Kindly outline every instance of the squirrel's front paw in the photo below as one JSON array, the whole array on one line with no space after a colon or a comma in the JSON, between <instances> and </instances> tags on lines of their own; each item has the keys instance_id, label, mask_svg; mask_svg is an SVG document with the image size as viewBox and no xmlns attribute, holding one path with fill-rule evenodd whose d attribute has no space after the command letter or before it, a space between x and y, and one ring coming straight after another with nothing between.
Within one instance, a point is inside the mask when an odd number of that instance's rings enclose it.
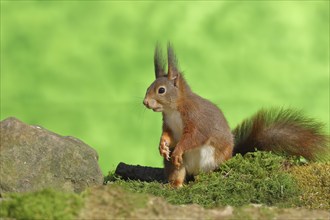
<instances>
[{"instance_id":1,"label":"squirrel's front paw","mask_svg":"<svg viewBox=\"0 0 330 220\"><path fill-rule=\"evenodd\" d=\"M183 151L179 149L176 148L173 152L171 156L173 165L178 169L182 166L183 160Z\"/></svg>"},{"instance_id":2,"label":"squirrel's front paw","mask_svg":"<svg viewBox=\"0 0 330 220\"><path fill-rule=\"evenodd\" d=\"M161 156L165 158L169 161L170 157L170 153L169 144L167 140L166 139L162 139L160 143L159 150Z\"/></svg>"}]
</instances>

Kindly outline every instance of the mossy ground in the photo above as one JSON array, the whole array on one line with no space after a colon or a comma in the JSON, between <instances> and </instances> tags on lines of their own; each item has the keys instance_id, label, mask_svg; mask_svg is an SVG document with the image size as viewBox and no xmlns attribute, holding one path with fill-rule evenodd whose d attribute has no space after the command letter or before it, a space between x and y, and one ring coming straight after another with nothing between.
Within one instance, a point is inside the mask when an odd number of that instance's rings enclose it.
<instances>
[{"instance_id":1,"label":"mossy ground","mask_svg":"<svg viewBox=\"0 0 330 220\"><path fill-rule=\"evenodd\" d=\"M142 218L163 219L183 217L188 218L206 218L213 219L217 218L230 219L249 216L253 219L271 219L275 217L285 219L294 216L298 218L309 216L312 218L325 219L329 217L328 209L330 208L330 162L302 164L287 158L263 152L256 152L241 156L236 156L224 164L215 172L202 174L196 177L195 181L187 183L182 189L173 189L169 185L155 182L148 183L136 181L125 181L120 179L112 174L107 177L108 185L92 188L79 195L71 193L64 193L47 190L31 193L5 195L0 201L0 217L20 219L69 219L80 218L85 219L134 218ZM261 204L256 206L250 204Z\"/></svg>"},{"instance_id":2,"label":"mossy ground","mask_svg":"<svg viewBox=\"0 0 330 220\"><path fill-rule=\"evenodd\" d=\"M302 166L295 166L290 169L290 172L296 180L297 184L301 191L300 197L301 205L311 209L330 209L330 162L325 163L314 163Z\"/></svg>"},{"instance_id":3,"label":"mossy ground","mask_svg":"<svg viewBox=\"0 0 330 220\"><path fill-rule=\"evenodd\" d=\"M291 207L295 205L299 205L299 188L293 176L288 173L285 167L287 162L285 158L264 152L257 152L248 154L244 156L238 155L233 158L221 166L216 172L200 174L196 177L194 182L190 182L182 188L174 190L168 185L164 185L154 182L148 183L136 181L124 181L119 179L113 183L119 185L129 190L136 192L146 193L165 198L169 203L176 204L198 204L204 207L209 208L228 205L235 206L240 206L253 203L269 205L278 205L286 207Z\"/></svg>"},{"instance_id":4,"label":"mossy ground","mask_svg":"<svg viewBox=\"0 0 330 220\"><path fill-rule=\"evenodd\" d=\"M67 193L57 192L53 190L47 189L37 192L31 193L15 194L11 194L4 197L0 204L0 217L10 218L17 219L54 219L56 220L71 219L78 214L79 210L83 207L83 198L77 194L71 193Z\"/></svg>"}]
</instances>

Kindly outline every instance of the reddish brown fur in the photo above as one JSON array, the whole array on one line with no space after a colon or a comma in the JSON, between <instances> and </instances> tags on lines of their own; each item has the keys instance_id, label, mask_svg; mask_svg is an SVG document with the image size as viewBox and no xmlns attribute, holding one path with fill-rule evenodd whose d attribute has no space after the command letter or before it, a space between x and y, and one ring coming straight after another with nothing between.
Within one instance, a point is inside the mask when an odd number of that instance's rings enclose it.
<instances>
[{"instance_id":1,"label":"reddish brown fur","mask_svg":"<svg viewBox=\"0 0 330 220\"><path fill-rule=\"evenodd\" d=\"M155 51L155 71L156 79L148 89L144 100L144 104L155 111L161 111L163 114L163 130L160 142L160 150L161 154L164 158L165 173L169 181L174 187L181 187L186 177L186 172L183 159L183 155L188 151L203 146L212 146L214 149L214 159L217 165L231 158L233 154L251 152L256 148L260 150L283 151L292 155L301 155L308 159L315 159L318 153L329 151L329 137L321 131L323 126L311 119L305 118L301 114L294 111L277 109L268 111L261 111L250 119L245 121L233 131L235 138L235 148L233 153L234 143L233 136L226 120L220 109L207 100L193 93L182 75L179 71L177 65L177 61L172 48L169 44L168 49L168 73L166 74L164 70L164 63L158 46ZM177 116L173 116L173 112L180 114L178 120L182 120L182 133L178 134L173 132L181 132L177 127L171 131L171 126L178 126L175 121ZM168 154L164 153L164 149L169 149L163 144L164 140L168 143L170 151ZM170 118L171 125L167 124L168 122L165 117ZM164 88L166 92L160 93L160 88ZM171 161L166 160L167 155L171 157ZM181 137L177 140L174 138Z\"/></svg>"},{"instance_id":2,"label":"reddish brown fur","mask_svg":"<svg viewBox=\"0 0 330 220\"><path fill-rule=\"evenodd\" d=\"M233 140L231 132L226 120L220 110L215 105L193 93L191 91L181 74L178 74L177 79L180 90L177 102L177 109L180 113L183 123L183 133L179 142L178 142L172 155L173 160L175 165L179 166L178 160L180 160L183 153L188 150L205 145L210 140L212 140L211 145L215 147L215 160L223 162L231 157L233 149Z\"/></svg>"},{"instance_id":3,"label":"reddish brown fur","mask_svg":"<svg viewBox=\"0 0 330 220\"><path fill-rule=\"evenodd\" d=\"M329 152L329 136L323 133L323 125L310 118L303 116L301 112L294 110L277 108L279 109L261 110L251 118L246 120L240 125L235 128L233 132L235 136L235 148L234 152L243 154L254 151L255 149L268 151L272 151L284 153L291 155L303 156L307 159L316 160L321 154L325 154Z\"/></svg>"},{"instance_id":4,"label":"reddish brown fur","mask_svg":"<svg viewBox=\"0 0 330 220\"><path fill-rule=\"evenodd\" d=\"M182 186L185 180L186 176L186 171L184 167L182 165L180 168L176 168L172 162L165 159L164 160L165 176L166 176L168 180L171 185L177 188Z\"/></svg>"},{"instance_id":5,"label":"reddish brown fur","mask_svg":"<svg viewBox=\"0 0 330 220\"><path fill-rule=\"evenodd\" d=\"M171 150L170 155L172 161L170 162L165 159L164 162L166 174L170 182L175 186L181 185L185 178L186 173L183 164L183 154L187 151L208 144L215 148L214 156L214 160L220 163L230 158L233 150L233 138L227 122L221 111L213 104L207 100L193 93L180 72L177 67L177 61L170 45L168 48L168 75L165 74L163 61L160 56L160 50L156 48L155 53L155 65L156 79L154 83L148 88L144 104L148 107L157 111L159 110L163 112L163 130L160 143L160 151L163 157L167 157L164 152L165 147L163 141L167 141ZM174 111L179 112L183 127L182 134L179 140L175 140L173 132L164 119L166 115ZM157 93L160 87L166 88L166 93L163 95Z\"/></svg>"}]
</instances>

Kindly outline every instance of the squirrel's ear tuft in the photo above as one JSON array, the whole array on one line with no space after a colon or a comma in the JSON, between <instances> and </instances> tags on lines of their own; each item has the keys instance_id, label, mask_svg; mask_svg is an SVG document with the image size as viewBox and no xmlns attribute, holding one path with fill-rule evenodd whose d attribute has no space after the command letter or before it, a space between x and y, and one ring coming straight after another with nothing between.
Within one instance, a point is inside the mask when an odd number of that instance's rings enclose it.
<instances>
[{"instance_id":1,"label":"squirrel's ear tuft","mask_svg":"<svg viewBox=\"0 0 330 220\"><path fill-rule=\"evenodd\" d=\"M156 78L158 78L166 75L165 70L165 64L164 60L162 56L162 52L161 49L157 43L154 54L154 60L155 74Z\"/></svg>"},{"instance_id":2,"label":"squirrel's ear tuft","mask_svg":"<svg viewBox=\"0 0 330 220\"><path fill-rule=\"evenodd\" d=\"M179 72L178 68L178 64L174 51L170 42L168 44L167 50L168 48L168 79L172 80L178 78Z\"/></svg>"}]
</instances>

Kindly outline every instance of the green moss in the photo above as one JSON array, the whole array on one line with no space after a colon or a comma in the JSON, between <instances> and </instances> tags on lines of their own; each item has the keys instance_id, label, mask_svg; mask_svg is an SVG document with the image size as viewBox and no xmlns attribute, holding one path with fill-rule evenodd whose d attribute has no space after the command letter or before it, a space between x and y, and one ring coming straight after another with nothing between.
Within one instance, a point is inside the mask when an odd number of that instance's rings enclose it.
<instances>
[{"instance_id":1,"label":"green moss","mask_svg":"<svg viewBox=\"0 0 330 220\"><path fill-rule=\"evenodd\" d=\"M31 193L17 194L13 194L7 195L1 203L0 210L0 217L8 218L21 219L60 219L58 220L67 219L73 219L78 213L80 209L83 205L83 201L80 196L72 193L68 193L56 192L53 190L47 190Z\"/></svg>"},{"instance_id":2,"label":"green moss","mask_svg":"<svg viewBox=\"0 0 330 220\"><path fill-rule=\"evenodd\" d=\"M302 193L300 197L301 203L309 208L318 209L320 208L325 209L330 209L330 162L325 163L315 163L309 164L302 166L296 166L291 168L290 171L296 180L299 187Z\"/></svg>"},{"instance_id":3,"label":"green moss","mask_svg":"<svg viewBox=\"0 0 330 220\"><path fill-rule=\"evenodd\" d=\"M116 171L110 171L109 170L108 175L104 176L103 184L105 185L109 182L113 182L119 179L116 175L115 172Z\"/></svg>"},{"instance_id":4,"label":"green moss","mask_svg":"<svg viewBox=\"0 0 330 220\"><path fill-rule=\"evenodd\" d=\"M285 158L264 152L255 152L244 156L238 155L233 158L221 166L218 171L210 173L201 174L196 177L196 181L192 182L180 189L175 190L166 185L160 184L155 182L149 183L134 181L126 181L119 180L114 183L120 185L130 190L136 192L150 193L154 195L163 197L169 202L173 204L188 204L193 203L201 205L205 207L213 207L227 205L239 206L254 203L260 203L269 205L284 204L291 207L291 203L296 203L299 193L295 181L290 174L283 170Z\"/></svg>"}]
</instances>

